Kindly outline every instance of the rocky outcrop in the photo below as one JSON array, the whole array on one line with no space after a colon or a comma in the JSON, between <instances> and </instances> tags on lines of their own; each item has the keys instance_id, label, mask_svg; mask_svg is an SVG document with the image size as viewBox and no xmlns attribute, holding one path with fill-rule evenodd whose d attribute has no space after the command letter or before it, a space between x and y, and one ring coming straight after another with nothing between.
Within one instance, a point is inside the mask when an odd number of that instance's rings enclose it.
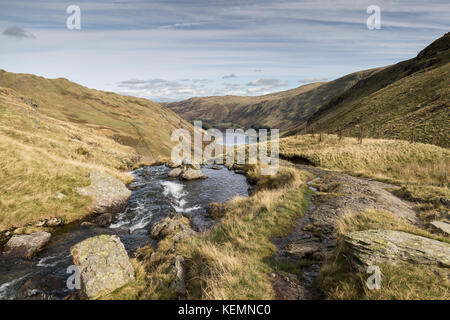
<instances>
[{"instance_id":1,"label":"rocky outcrop","mask_svg":"<svg viewBox=\"0 0 450 320\"><path fill-rule=\"evenodd\" d=\"M78 267L81 277L81 296L88 298L94 298L108 293L123 286L135 278L135 273L123 244L117 236L102 235L89 238L75 245L71 250L74 264Z\"/></svg>"},{"instance_id":2,"label":"rocky outcrop","mask_svg":"<svg viewBox=\"0 0 450 320\"><path fill-rule=\"evenodd\" d=\"M189 226L189 221L184 217L180 214L177 214L172 217L167 217L155 223L149 231L149 235L152 239L156 240L160 240L172 234L176 240L180 240L183 238L195 235L196 233Z\"/></svg>"},{"instance_id":3,"label":"rocky outcrop","mask_svg":"<svg viewBox=\"0 0 450 320\"><path fill-rule=\"evenodd\" d=\"M47 232L37 232L32 234L26 235L15 235L8 240L3 249L4 253L2 255L7 256L24 258L28 259L31 258L43 248L49 241L51 237L51 234Z\"/></svg>"},{"instance_id":4,"label":"rocky outcrop","mask_svg":"<svg viewBox=\"0 0 450 320\"><path fill-rule=\"evenodd\" d=\"M443 234L447 236L450 236L450 224L442 221L434 221L430 223L430 224L435 231Z\"/></svg>"},{"instance_id":5,"label":"rocky outcrop","mask_svg":"<svg viewBox=\"0 0 450 320\"><path fill-rule=\"evenodd\" d=\"M89 176L91 180L91 185L84 188L78 188L78 192L82 195L92 197L94 201L94 212L99 213L119 213L124 211L131 193L121 181L105 173L96 171L98 172L91 172Z\"/></svg>"},{"instance_id":6,"label":"rocky outcrop","mask_svg":"<svg viewBox=\"0 0 450 320\"><path fill-rule=\"evenodd\" d=\"M396 265L405 262L422 265L434 265L444 267L450 267L450 244L443 242L408 233L399 231L378 229L376 230L370 230L353 232L344 236L345 247L356 266L364 270L368 266L383 263L395 264Z\"/></svg>"}]
</instances>

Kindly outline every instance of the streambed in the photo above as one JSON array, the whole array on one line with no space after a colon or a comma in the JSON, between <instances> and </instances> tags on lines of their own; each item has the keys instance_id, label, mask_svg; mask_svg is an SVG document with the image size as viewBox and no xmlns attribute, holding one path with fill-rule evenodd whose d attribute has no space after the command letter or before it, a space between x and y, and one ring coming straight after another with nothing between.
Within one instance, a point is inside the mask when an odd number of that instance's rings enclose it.
<instances>
[{"instance_id":1,"label":"streambed","mask_svg":"<svg viewBox=\"0 0 450 320\"><path fill-rule=\"evenodd\" d=\"M153 224L166 216L170 212L178 212L190 218L194 229L201 231L211 226L212 222L205 215L207 205L212 202L226 202L237 196L248 196L248 185L245 176L233 172L224 167L218 171L205 166L201 169L208 178L199 180L189 181L168 180L167 176L168 168L164 166L150 166L137 169L133 173L135 181L129 185L132 193L125 212L120 215L115 223L107 228L74 226L70 228L66 228L55 234L47 247L31 260L11 259L0 258L0 299L61 299L73 293L66 287L66 282L70 274L66 272L68 266L73 264L69 249L75 244L90 237L102 234L119 235L129 255L132 256L137 248L145 245L154 243L148 236L148 230ZM30 286L31 279L41 283L47 293L43 295L39 290L29 290L37 286Z\"/></svg>"}]
</instances>

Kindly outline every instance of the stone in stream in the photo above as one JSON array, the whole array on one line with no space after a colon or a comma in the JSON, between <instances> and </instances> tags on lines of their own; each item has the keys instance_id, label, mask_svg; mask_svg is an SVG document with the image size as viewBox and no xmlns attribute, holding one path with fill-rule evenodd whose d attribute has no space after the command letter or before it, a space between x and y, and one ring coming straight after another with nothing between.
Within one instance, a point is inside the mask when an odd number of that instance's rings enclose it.
<instances>
[{"instance_id":1,"label":"stone in stream","mask_svg":"<svg viewBox=\"0 0 450 320\"><path fill-rule=\"evenodd\" d=\"M160 240L170 235L174 235L179 241L180 240L185 237L195 235L195 231L192 230L189 226L189 220L180 214L176 214L175 216L171 217L167 217L155 223L149 231L149 237L155 240Z\"/></svg>"},{"instance_id":2,"label":"stone in stream","mask_svg":"<svg viewBox=\"0 0 450 320\"><path fill-rule=\"evenodd\" d=\"M169 170L168 176L170 177L174 177L172 178L180 176L183 172L183 169L180 167L176 168L175 168L170 171Z\"/></svg>"},{"instance_id":3,"label":"stone in stream","mask_svg":"<svg viewBox=\"0 0 450 320\"><path fill-rule=\"evenodd\" d=\"M171 161L166 163L165 165L170 168L176 168L181 166L183 162L182 159L176 159L175 161Z\"/></svg>"},{"instance_id":4,"label":"stone in stream","mask_svg":"<svg viewBox=\"0 0 450 320\"><path fill-rule=\"evenodd\" d=\"M91 181L91 185L84 188L78 188L77 190L79 194L92 197L94 201L94 212L99 213L120 213L124 211L132 192L119 180L103 172L96 171L89 174Z\"/></svg>"},{"instance_id":5,"label":"stone in stream","mask_svg":"<svg viewBox=\"0 0 450 320\"><path fill-rule=\"evenodd\" d=\"M93 223L101 227L107 227L113 223L116 219L116 215L111 213L104 213L97 217L92 220L92 224Z\"/></svg>"},{"instance_id":6,"label":"stone in stream","mask_svg":"<svg viewBox=\"0 0 450 320\"><path fill-rule=\"evenodd\" d=\"M205 177L200 169L187 168L181 175L180 178L183 180L192 180L201 179L205 178Z\"/></svg>"},{"instance_id":7,"label":"stone in stream","mask_svg":"<svg viewBox=\"0 0 450 320\"><path fill-rule=\"evenodd\" d=\"M48 243L51 237L51 234L47 232L38 232L27 235L15 235L8 240L3 249L4 251L3 255L10 257L17 257L24 258L28 259L33 257L37 253Z\"/></svg>"},{"instance_id":8,"label":"stone in stream","mask_svg":"<svg viewBox=\"0 0 450 320\"><path fill-rule=\"evenodd\" d=\"M74 264L78 267L81 277L81 296L89 298L94 298L109 293L135 279L135 273L123 244L117 236L103 235L89 238L75 245L71 250Z\"/></svg>"},{"instance_id":9,"label":"stone in stream","mask_svg":"<svg viewBox=\"0 0 450 320\"><path fill-rule=\"evenodd\" d=\"M344 240L346 248L352 259L355 265L365 271L365 267L382 263L387 263L397 265L403 262L406 262L415 264L434 265L442 267L450 267L450 244L416 235L404 232L390 230L378 229L376 230L370 230L353 232L345 235Z\"/></svg>"},{"instance_id":10,"label":"stone in stream","mask_svg":"<svg viewBox=\"0 0 450 320\"><path fill-rule=\"evenodd\" d=\"M433 229L440 233L445 234L443 235L449 236L450 234L450 224L442 221L434 221L429 224L433 227Z\"/></svg>"}]
</instances>

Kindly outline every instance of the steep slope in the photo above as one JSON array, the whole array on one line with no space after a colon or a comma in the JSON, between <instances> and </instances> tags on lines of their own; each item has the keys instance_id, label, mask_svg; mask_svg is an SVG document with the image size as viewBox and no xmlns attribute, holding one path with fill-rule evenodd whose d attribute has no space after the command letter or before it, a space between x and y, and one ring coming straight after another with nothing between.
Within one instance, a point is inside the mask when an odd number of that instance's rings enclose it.
<instances>
[{"instance_id":1,"label":"steep slope","mask_svg":"<svg viewBox=\"0 0 450 320\"><path fill-rule=\"evenodd\" d=\"M81 196L76 192L77 187L89 185L88 173L93 170L100 170L115 176L125 182L130 180L130 176L124 173L136 165L141 157L133 148L118 143L94 129L86 128L80 124L67 122L49 117L39 111L32 100L10 89L0 87L0 231L13 226L20 226L43 218L60 217L69 222L90 212L91 199Z\"/></svg>"},{"instance_id":2,"label":"steep slope","mask_svg":"<svg viewBox=\"0 0 450 320\"><path fill-rule=\"evenodd\" d=\"M266 126L280 129L282 134L286 134L290 131L299 129L314 112L324 103L330 100L331 98L349 88L359 81L377 72L380 69L373 69L351 74L336 80L325 83L314 83L290 90L262 96L254 97L227 96L217 97L192 98L184 101L163 104L190 121L197 119L205 120L212 125L221 128L232 126L255 127Z\"/></svg>"},{"instance_id":3,"label":"steep slope","mask_svg":"<svg viewBox=\"0 0 450 320\"><path fill-rule=\"evenodd\" d=\"M356 125L362 127L364 136L376 136L388 138L407 139L414 137L414 141L433 143L443 146L449 146L450 116L450 34L449 32L419 53L415 58L395 64L380 71L367 78L360 81L351 88L338 95L322 106L308 121L308 132L319 131L337 132L344 129L346 134L355 134L359 130Z\"/></svg>"},{"instance_id":4,"label":"steep slope","mask_svg":"<svg viewBox=\"0 0 450 320\"><path fill-rule=\"evenodd\" d=\"M15 74L0 70L0 87L10 88L34 101L39 111L43 114L56 119L78 124L84 128L91 128L121 144L132 147L141 155L149 160L153 160L160 156L169 156L173 144L170 140L171 133L175 129L181 127L189 127L189 124L171 111L158 104L145 99L123 96L113 93L100 91L87 88L62 78L56 79L48 79L28 74Z\"/></svg>"}]
</instances>

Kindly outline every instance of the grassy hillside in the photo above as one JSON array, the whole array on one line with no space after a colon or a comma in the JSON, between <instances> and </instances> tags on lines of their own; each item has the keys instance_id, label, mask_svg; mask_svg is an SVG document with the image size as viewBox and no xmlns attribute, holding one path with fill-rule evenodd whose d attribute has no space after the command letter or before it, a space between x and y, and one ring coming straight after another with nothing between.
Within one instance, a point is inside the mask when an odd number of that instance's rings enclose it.
<instances>
[{"instance_id":1,"label":"grassy hillside","mask_svg":"<svg viewBox=\"0 0 450 320\"><path fill-rule=\"evenodd\" d=\"M130 181L131 177L123 172L137 165L142 157L131 147L122 145L90 128L85 128L81 125L51 118L40 112L28 104L30 100L10 89L0 88L0 179L2 187L0 191L0 230L35 222L42 218L61 217L67 222L77 219L90 211L91 199L79 195L76 191L77 187L89 185L88 173L92 170L100 170L108 172L125 182ZM59 193L65 195L63 199L58 198Z\"/></svg>"},{"instance_id":2,"label":"grassy hillside","mask_svg":"<svg viewBox=\"0 0 450 320\"><path fill-rule=\"evenodd\" d=\"M403 182L426 184L449 188L449 180L447 175L450 165L450 150L433 145L396 140L364 139L361 145L356 138L344 138L340 140L338 136L323 134L322 139L317 135L298 135L280 139L280 155L285 158L300 161L307 161L316 166L335 170L344 171L357 175L367 176L399 183Z\"/></svg>"},{"instance_id":3,"label":"grassy hillside","mask_svg":"<svg viewBox=\"0 0 450 320\"><path fill-rule=\"evenodd\" d=\"M151 101L89 89L64 79L51 80L27 74L16 74L0 71L0 179L2 187L0 191L0 230L24 226L50 217L61 217L66 222L71 222L91 212L92 199L78 195L77 188L89 185L88 173L93 170L105 171L127 183L132 178L124 172L145 163L151 163L163 158L169 157L173 144L170 140L171 131L180 127L190 128L189 124L167 109Z\"/></svg>"},{"instance_id":4,"label":"grassy hillside","mask_svg":"<svg viewBox=\"0 0 450 320\"><path fill-rule=\"evenodd\" d=\"M378 68L351 74L331 82L309 84L295 89L257 97L233 96L193 98L184 101L164 104L187 120L201 119L216 127L221 128L239 126L248 128L253 125L262 126L262 125L280 129L282 135L294 130L298 130L315 111L323 104L361 80L372 74L376 73Z\"/></svg>"},{"instance_id":5,"label":"grassy hillside","mask_svg":"<svg viewBox=\"0 0 450 320\"><path fill-rule=\"evenodd\" d=\"M348 135L356 135L359 129L354 126L362 126L364 136L391 138L408 140L412 138L416 141L438 144L445 147L449 147L450 115L450 34L449 32L422 51L414 58L386 68L361 81L343 93L335 97L325 104L309 119L307 132L329 132L336 133L342 130Z\"/></svg>"},{"instance_id":6,"label":"grassy hillside","mask_svg":"<svg viewBox=\"0 0 450 320\"><path fill-rule=\"evenodd\" d=\"M94 129L100 134L111 138L120 144L132 147L141 155L148 160L152 161L159 156L169 156L173 145L170 141L170 135L175 128L188 127L187 123L171 111L149 100L123 96L117 94L90 89L64 79L48 79L28 74L18 74L10 73L0 70L0 87L10 88L34 101L40 113L61 120L77 124L81 127Z\"/></svg>"}]
</instances>

